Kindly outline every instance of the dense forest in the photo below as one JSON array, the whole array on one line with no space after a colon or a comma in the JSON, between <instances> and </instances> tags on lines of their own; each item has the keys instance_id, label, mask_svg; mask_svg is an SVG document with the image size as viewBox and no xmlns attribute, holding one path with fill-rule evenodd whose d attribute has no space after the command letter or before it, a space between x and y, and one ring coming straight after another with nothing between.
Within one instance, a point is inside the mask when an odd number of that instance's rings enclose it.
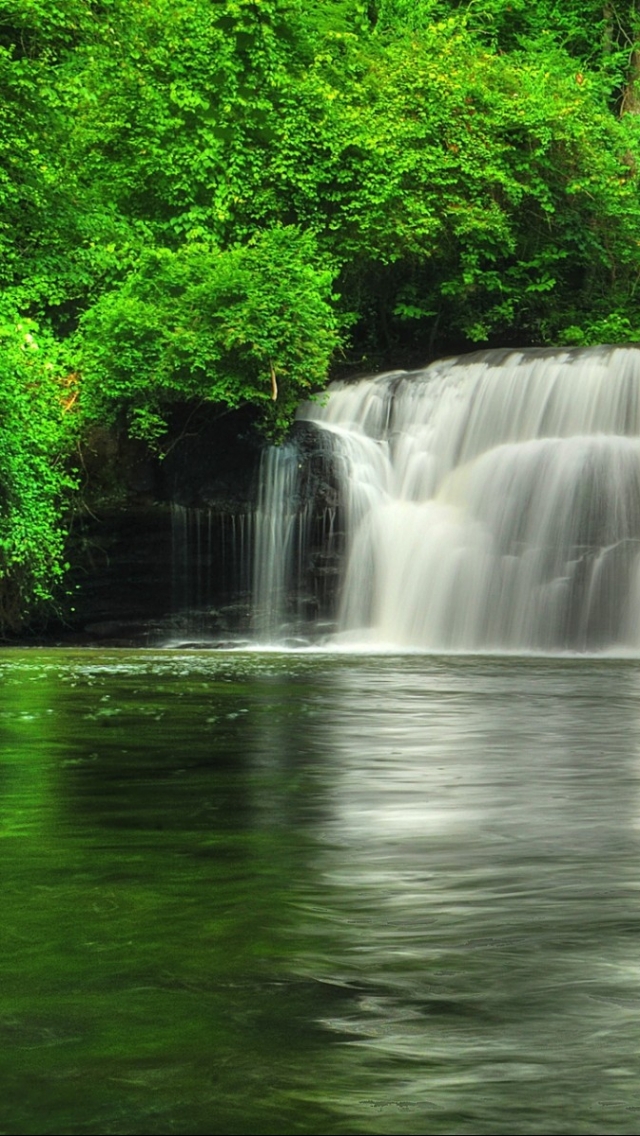
<instances>
[{"instance_id":1,"label":"dense forest","mask_svg":"<svg viewBox=\"0 0 640 1136\"><path fill-rule=\"evenodd\" d=\"M480 344L586 344L640 339L640 116L640 12L632 0L284 0L0 0L0 275L0 631L15 628L55 595L65 574L65 519L78 490L78 453L95 424L125 432L162 452L168 414L174 406L206 401L226 409L252 405L267 437L283 436L302 395L321 389L336 369L364 371L403 357L417 361Z\"/></svg>"}]
</instances>

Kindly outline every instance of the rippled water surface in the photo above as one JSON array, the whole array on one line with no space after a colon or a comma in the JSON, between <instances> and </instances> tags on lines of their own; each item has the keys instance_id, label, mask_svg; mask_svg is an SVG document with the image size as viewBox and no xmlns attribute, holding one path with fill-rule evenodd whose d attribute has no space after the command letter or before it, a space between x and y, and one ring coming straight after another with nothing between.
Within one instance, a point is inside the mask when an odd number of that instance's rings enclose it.
<instances>
[{"instance_id":1,"label":"rippled water surface","mask_svg":"<svg viewBox=\"0 0 640 1136\"><path fill-rule=\"evenodd\" d=\"M365 1134L636 1133L640 1126L640 666L635 660L491 658L369 657L315 655L8 650L0 653L0 817L2 888L0 999L0 1133L13 1134Z\"/></svg>"}]
</instances>

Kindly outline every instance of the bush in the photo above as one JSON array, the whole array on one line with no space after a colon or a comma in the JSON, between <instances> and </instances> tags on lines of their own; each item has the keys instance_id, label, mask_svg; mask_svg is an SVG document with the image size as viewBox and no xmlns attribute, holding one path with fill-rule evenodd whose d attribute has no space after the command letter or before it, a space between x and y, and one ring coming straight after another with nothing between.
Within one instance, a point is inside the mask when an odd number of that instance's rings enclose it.
<instances>
[{"instance_id":1,"label":"bush","mask_svg":"<svg viewBox=\"0 0 640 1136\"><path fill-rule=\"evenodd\" d=\"M246 245L221 251L207 244L187 244L176 251L161 247L146 253L120 288L104 295L81 322L82 404L86 419L114 420L124 412L131 434L155 441L163 429L162 411L173 401L204 400L234 408L249 402L263 408L268 432L276 434L287 426L301 397L325 382L330 359L340 342L338 321L332 305L332 271L318 262L314 239L293 226L274 226Z\"/></svg>"},{"instance_id":2,"label":"bush","mask_svg":"<svg viewBox=\"0 0 640 1136\"><path fill-rule=\"evenodd\" d=\"M0 633L19 629L27 614L50 604L65 570L64 555L65 535L64 512L67 495L75 485L66 465L73 436L75 394L72 377L63 378L64 370L53 342L31 322L6 316L0 319Z\"/></svg>"}]
</instances>

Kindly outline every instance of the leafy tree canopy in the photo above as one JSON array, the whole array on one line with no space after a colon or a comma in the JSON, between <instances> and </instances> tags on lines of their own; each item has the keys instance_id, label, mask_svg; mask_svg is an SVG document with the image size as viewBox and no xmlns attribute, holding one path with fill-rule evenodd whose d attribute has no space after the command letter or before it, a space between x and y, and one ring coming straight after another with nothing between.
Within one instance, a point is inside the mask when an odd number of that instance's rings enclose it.
<instances>
[{"instance_id":1,"label":"leafy tree canopy","mask_svg":"<svg viewBox=\"0 0 640 1136\"><path fill-rule=\"evenodd\" d=\"M54 598L65 569L63 509L75 484L67 470L67 460L75 432L74 416L71 411L76 398L75 377L65 371L59 347L31 321L18 319L10 313L0 311L0 574L0 630L19 627L26 614Z\"/></svg>"},{"instance_id":2,"label":"leafy tree canopy","mask_svg":"<svg viewBox=\"0 0 640 1136\"><path fill-rule=\"evenodd\" d=\"M250 401L270 409L265 421L274 434L286 426L303 394L322 385L339 338L339 322L331 303L332 273L314 264L317 256L312 235L278 225L247 243L222 250L192 241L176 250L161 248L143 253L135 271L129 274L119 289L106 293L89 311L81 323L83 402L87 418L126 415L131 433L152 440L163 430L162 407L174 400L207 399L233 408Z\"/></svg>"}]
</instances>

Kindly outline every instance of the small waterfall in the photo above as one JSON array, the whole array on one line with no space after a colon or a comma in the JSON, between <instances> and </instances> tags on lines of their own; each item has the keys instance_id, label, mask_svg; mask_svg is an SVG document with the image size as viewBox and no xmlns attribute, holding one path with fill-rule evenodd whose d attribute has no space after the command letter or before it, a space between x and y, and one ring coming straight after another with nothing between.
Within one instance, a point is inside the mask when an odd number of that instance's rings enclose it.
<instances>
[{"instance_id":1,"label":"small waterfall","mask_svg":"<svg viewBox=\"0 0 640 1136\"><path fill-rule=\"evenodd\" d=\"M172 544L173 615L172 620L175 636L182 640L207 642L225 640L239 631L247 633L250 605L252 568L250 556L253 518L250 513L228 513L173 503L171 509Z\"/></svg>"},{"instance_id":2,"label":"small waterfall","mask_svg":"<svg viewBox=\"0 0 640 1136\"><path fill-rule=\"evenodd\" d=\"M592 650L640 646L640 349L631 346L572 350L489 351L441 361L419 372L394 372L353 383L333 384L326 402L304 404L298 418L320 433L329 451L337 491L331 531L343 533L332 551L341 558L341 579L335 611L336 628L342 640L435 650ZM255 584L263 636L275 637L284 617L286 594L301 587L309 535L320 506L300 491L304 458L290 447L266 459L257 524Z\"/></svg>"},{"instance_id":3,"label":"small waterfall","mask_svg":"<svg viewBox=\"0 0 640 1136\"><path fill-rule=\"evenodd\" d=\"M280 633L285 618L287 594L291 581L292 559L296 534L304 524L304 516L299 517L297 505L298 455L294 446L286 445L278 448L272 446L263 452L261 464L258 502L254 519L254 578L253 582L254 628L259 640L272 641Z\"/></svg>"}]
</instances>

